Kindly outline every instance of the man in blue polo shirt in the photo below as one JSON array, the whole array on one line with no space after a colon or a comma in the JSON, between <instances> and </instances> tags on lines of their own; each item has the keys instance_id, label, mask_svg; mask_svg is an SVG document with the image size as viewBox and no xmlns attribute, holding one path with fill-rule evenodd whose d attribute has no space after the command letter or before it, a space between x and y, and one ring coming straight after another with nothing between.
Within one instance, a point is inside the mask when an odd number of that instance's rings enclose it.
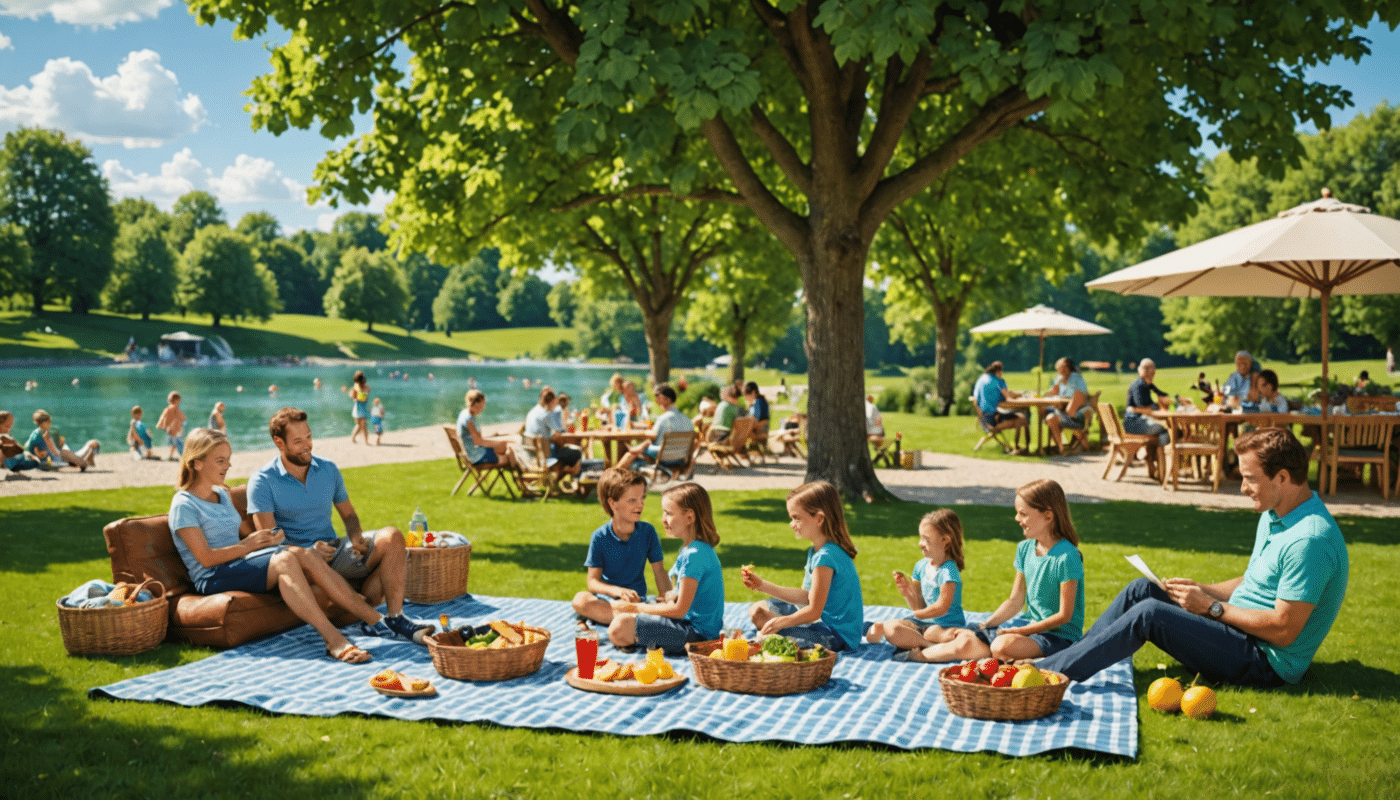
<instances>
[{"instance_id":1,"label":"man in blue polo shirt","mask_svg":"<svg viewBox=\"0 0 1400 800\"><path fill-rule=\"evenodd\" d=\"M402 532L388 526L365 536L337 465L312 455L312 437L305 411L290 407L280 409L271 419L268 430L280 454L249 478L247 509L258 529L282 528L288 544L310 549L324 557L337 573L348 580L364 580L360 590L372 606L384 601L388 614L372 626L363 625L366 635L403 639L423 644L422 635L431 631L431 626L412 621L402 614L406 575L407 555ZM332 507L339 513L348 536L338 539L330 517Z\"/></svg>"},{"instance_id":2,"label":"man in blue polo shirt","mask_svg":"<svg viewBox=\"0 0 1400 800\"><path fill-rule=\"evenodd\" d=\"M1080 642L1039 662L1039 667L1061 672L1080 681L1132 654L1149 640L1183 664L1188 672L1198 672L1209 681L1267 688L1300 681L1339 613L1348 582L1349 558L1338 525L1307 483L1308 454L1287 429L1265 428L1240 436L1234 448L1239 457L1243 492L1261 513L1251 556L1243 576L1209 585L1182 578L1166 579L1162 588L1142 577L1125 588Z\"/></svg>"}]
</instances>

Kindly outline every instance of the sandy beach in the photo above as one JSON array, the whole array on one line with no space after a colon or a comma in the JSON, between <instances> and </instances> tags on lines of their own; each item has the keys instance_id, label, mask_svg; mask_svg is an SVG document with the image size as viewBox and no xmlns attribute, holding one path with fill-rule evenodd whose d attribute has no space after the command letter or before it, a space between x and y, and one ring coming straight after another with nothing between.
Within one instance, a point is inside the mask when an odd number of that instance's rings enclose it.
<instances>
[{"instance_id":1,"label":"sandy beach","mask_svg":"<svg viewBox=\"0 0 1400 800\"><path fill-rule=\"evenodd\" d=\"M1049 478L1060 482L1072 503L1094 503L1120 500L1225 509L1249 509L1250 502L1239 493L1239 481L1225 480L1219 493L1212 493L1206 484L1184 483L1179 491L1167 491L1148 479L1142 467L1131 469L1122 481L1101 480L1106 454L1097 454L995 461L924 451L922 468L876 470L883 484L900 499L933 505L977 504L1011 506L1016 488L1034 479ZM97 466L83 473L69 467L57 472L6 473L0 485L0 496L162 485L173 487L178 473L177 461L133 461L127 451L100 453ZM316 437L315 453L344 467L451 459L450 450L440 425L385 432L382 446L351 444L348 436ZM736 491L795 488L805 479L805 464L793 458L727 473L720 471L708 457L702 455L694 479L709 490ZM1400 502L1384 503L1376 490L1355 487L1322 497L1333 514L1400 518ZM235 452L229 478L244 480L278 453L272 446L262 450ZM520 427L519 422L488 425L483 432L488 437L512 437Z\"/></svg>"}]
</instances>

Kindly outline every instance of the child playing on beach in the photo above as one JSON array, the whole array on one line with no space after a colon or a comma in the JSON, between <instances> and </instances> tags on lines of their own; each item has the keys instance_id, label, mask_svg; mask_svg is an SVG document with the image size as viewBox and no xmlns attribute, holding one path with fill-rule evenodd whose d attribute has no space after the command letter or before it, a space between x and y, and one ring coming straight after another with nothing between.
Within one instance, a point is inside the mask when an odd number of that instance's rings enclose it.
<instances>
[{"instance_id":1,"label":"child playing on beach","mask_svg":"<svg viewBox=\"0 0 1400 800\"><path fill-rule=\"evenodd\" d=\"M375 397L370 412L371 427L376 436L376 445L380 444L382 437L384 425L385 408L381 398Z\"/></svg>"},{"instance_id":2,"label":"child playing on beach","mask_svg":"<svg viewBox=\"0 0 1400 800\"><path fill-rule=\"evenodd\" d=\"M40 465L42 469L48 470L61 468L63 461L84 471L88 468L96 465L95 458L101 444L96 440L89 440L76 453L67 447L63 437L53 428L51 415L42 409L34 411L32 418L36 427L26 442L25 448Z\"/></svg>"},{"instance_id":3,"label":"child playing on beach","mask_svg":"<svg viewBox=\"0 0 1400 800\"><path fill-rule=\"evenodd\" d=\"M896 570L893 574L895 584L913 613L911 617L871 624L866 639L872 644L880 642L882 638L899 649L921 649L932 643L948 642L966 625L961 596L962 586L960 571L964 566L962 525L959 518L952 510L943 509L926 514L919 522L919 546L923 556L914 566L910 577Z\"/></svg>"},{"instance_id":4,"label":"child playing on beach","mask_svg":"<svg viewBox=\"0 0 1400 800\"><path fill-rule=\"evenodd\" d=\"M742 570L743 583L747 588L771 595L774 599L755 603L750 609L750 618L760 634L779 633L805 642L807 646L818 644L832 650L854 649L862 642L863 602L860 581L852 559L857 553L847 528L839 494L833 485L824 480L803 484L788 495L786 506L790 519L789 526L799 538L811 542L801 588L779 586L761 578L746 565Z\"/></svg>"},{"instance_id":5,"label":"child playing on beach","mask_svg":"<svg viewBox=\"0 0 1400 800\"><path fill-rule=\"evenodd\" d=\"M1026 537L1017 547L1014 563L1016 573L1011 594L977 630L958 630L951 641L897 654L919 662L942 662L993 657L1003 661L1037 658L1061 651L1082 637L1084 617L1084 568L1064 491L1056 481L1040 479L1019 487L1015 498L1016 520ZM1024 605L1032 623L1017 627L997 627L1021 611Z\"/></svg>"},{"instance_id":6,"label":"child playing on beach","mask_svg":"<svg viewBox=\"0 0 1400 800\"><path fill-rule=\"evenodd\" d=\"M168 405L162 412L156 425L157 429L165 431L168 435L170 447L169 460L178 460L179 456L183 453L184 441L183 431L187 418L180 408L181 396L178 392L171 391L168 396Z\"/></svg>"},{"instance_id":7,"label":"child playing on beach","mask_svg":"<svg viewBox=\"0 0 1400 800\"><path fill-rule=\"evenodd\" d=\"M224 402L218 401L215 405L209 416L207 427L212 430L227 434L227 428L224 416L226 406Z\"/></svg>"},{"instance_id":8,"label":"child playing on beach","mask_svg":"<svg viewBox=\"0 0 1400 800\"><path fill-rule=\"evenodd\" d=\"M128 432L128 441L131 448L133 460L151 459L159 461L159 456L152 451L152 439L142 419L143 415L143 410L141 406L137 405L131 408L131 419Z\"/></svg>"},{"instance_id":9,"label":"child playing on beach","mask_svg":"<svg viewBox=\"0 0 1400 800\"><path fill-rule=\"evenodd\" d=\"M609 627L609 638L616 647L640 645L649 649L660 648L670 655L685 656L685 643L711 640L719 637L723 623L724 589L720 562L713 549L720 541L713 521L710 500L705 489L694 482L674 485L664 493L661 501L663 526L668 537L681 539L682 547L669 574L674 589L664 594L656 604L618 600L611 602L614 617Z\"/></svg>"},{"instance_id":10,"label":"child playing on beach","mask_svg":"<svg viewBox=\"0 0 1400 800\"><path fill-rule=\"evenodd\" d=\"M646 486L645 478L635 471L613 467L602 474L597 487L600 504L611 519L592 533L585 563L587 570L587 590L577 593L572 602L575 612L592 621L609 625L614 621L613 600L620 600L632 603L647 602L645 568L649 563L654 575L658 596L665 596L672 588L664 567L663 556L657 532L651 524L641 520L645 502Z\"/></svg>"},{"instance_id":11,"label":"child playing on beach","mask_svg":"<svg viewBox=\"0 0 1400 800\"><path fill-rule=\"evenodd\" d=\"M23 447L11 434L15 419L13 413L6 410L0 410L0 459L3 459L3 468L14 472L39 468L40 463L26 454Z\"/></svg>"}]
</instances>

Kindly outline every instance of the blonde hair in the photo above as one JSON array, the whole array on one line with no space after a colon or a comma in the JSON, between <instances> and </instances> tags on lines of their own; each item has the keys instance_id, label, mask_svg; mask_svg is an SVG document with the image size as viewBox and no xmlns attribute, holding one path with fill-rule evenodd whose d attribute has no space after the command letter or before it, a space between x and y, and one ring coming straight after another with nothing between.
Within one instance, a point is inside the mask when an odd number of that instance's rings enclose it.
<instances>
[{"instance_id":1,"label":"blonde hair","mask_svg":"<svg viewBox=\"0 0 1400 800\"><path fill-rule=\"evenodd\" d=\"M712 505L706 490L698 484L690 482L673 485L663 493L663 499L669 499L681 509L690 511L694 517L695 538L713 547L719 544L719 536L713 520Z\"/></svg>"},{"instance_id":2,"label":"blonde hair","mask_svg":"<svg viewBox=\"0 0 1400 800\"><path fill-rule=\"evenodd\" d=\"M1074 547L1079 547L1079 540L1072 521L1066 497L1061 486L1055 481L1047 479L1039 479L1026 484L1019 488L1016 494L1029 506L1036 511L1052 513L1053 519L1053 532L1060 538L1068 540Z\"/></svg>"},{"instance_id":3,"label":"blonde hair","mask_svg":"<svg viewBox=\"0 0 1400 800\"><path fill-rule=\"evenodd\" d=\"M826 481L814 481L802 485L791 491L787 497L787 502L794 502L809 515L815 515L819 513L823 515L822 531L825 538L836 544L853 559L857 554L857 550L850 536L844 517L844 511L839 493L833 485Z\"/></svg>"},{"instance_id":4,"label":"blonde hair","mask_svg":"<svg viewBox=\"0 0 1400 800\"><path fill-rule=\"evenodd\" d=\"M960 571L965 570L963 530L960 520L956 513L948 509L941 509L925 514L921 519L919 525L921 532L926 526L931 530L944 536L945 540L945 555L954 562Z\"/></svg>"},{"instance_id":5,"label":"blonde hair","mask_svg":"<svg viewBox=\"0 0 1400 800\"><path fill-rule=\"evenodd\" d=\"M187 438L180 462L179 489L188 490L198 475L192 463L204 460L219 444L229 444L228 438L224 433L208 428L194 428Z\"/></svg>"},{"instance_id":6,"label":"blonde hair","mask_svg":"<svg viewBox=\"0 0 1400 800\"><path fill-rule=\"evenodd\" d=\"M486 396L480 389L470 389L465 394L465 398L466 407L469 409L479 401L485 400Z\"/></svg>"}]
</instances>

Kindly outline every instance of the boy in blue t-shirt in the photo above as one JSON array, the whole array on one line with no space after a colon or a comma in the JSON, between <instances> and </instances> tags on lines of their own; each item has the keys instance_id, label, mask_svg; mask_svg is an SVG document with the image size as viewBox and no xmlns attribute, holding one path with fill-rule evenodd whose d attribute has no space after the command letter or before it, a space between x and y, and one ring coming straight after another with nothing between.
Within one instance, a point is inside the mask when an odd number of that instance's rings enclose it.
<instances>
[{"instance_id":1,"label":"boy in blue t-shirt","mask_svg":"<svg viewBox=\"0 0 1400 800\"><path fill-rule=\"evenodd\" d=\"M658 596L672 589L663 561L663 555L657 531L650 523L641 521L645 503L646 483L642 474L630 470L613 467L602 474L597 489L600 503L611 519L592 533L585 563L587 570L587 590L577 593L572 603L575 613L595 622L609 625L615 616L610 601L646 602L646 565L651 564Z\"/></svg>"}]
</instances>

